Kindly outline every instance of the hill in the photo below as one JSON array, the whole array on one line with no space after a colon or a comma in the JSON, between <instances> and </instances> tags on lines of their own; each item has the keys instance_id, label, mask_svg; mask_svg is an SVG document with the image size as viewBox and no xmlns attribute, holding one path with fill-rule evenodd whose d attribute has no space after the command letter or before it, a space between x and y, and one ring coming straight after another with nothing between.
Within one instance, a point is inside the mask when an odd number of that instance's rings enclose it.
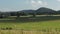
<instances>
[{"instance_id":1,"label":"hill","mask_svg":"<svg viewBox=\"0 0 60 34\"><path fill-rule=\"evenodd\" d=\"M38 14L55 14L56 12L57 11L44 7L42 7L36 10L37 15Z\"/></svg>"}]
</instances>

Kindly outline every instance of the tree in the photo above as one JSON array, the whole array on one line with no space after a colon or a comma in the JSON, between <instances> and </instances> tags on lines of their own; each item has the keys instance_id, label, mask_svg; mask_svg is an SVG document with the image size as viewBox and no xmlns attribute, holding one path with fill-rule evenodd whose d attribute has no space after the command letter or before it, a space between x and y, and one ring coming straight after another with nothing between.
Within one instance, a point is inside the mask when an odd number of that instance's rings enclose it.
<instances>
[{"instance_id":1,"label":"tree","mask_svg":"<svg viewBox=\"0 0 60 34\"><path fill-rule=\"evenodd\" d=\"M34 18L35 16L36 18L36 13L35 12L32 14Z\"/></svg>"},{"instance_id":2,"label":"tree","mask_svg":"<svg viewBox=\"0 0 60 34\"><path fill-rule=\"evenodd\" d=\"M0 14L0 18L3 18L2 14Z\"/></svg>"},{"instance_id":3,"label":"tree","mask_svg":"<svg viewBox=\"0 0 60 34\"><path fill-rule=\"evenodd\" d=\"M16 14L18 19L20 16L20 12L16 12L18 13Z\"/></svg>"},{"instance_id":4,"label":"tree","mask_svg":"<svg viewBox=\"0 0 60 34\"><path fill-rule=\"evenodd\" d=\"M12 16L16 16L16 13L18 12L10 12L11 17Z\"/></svg>"}]
</instances>

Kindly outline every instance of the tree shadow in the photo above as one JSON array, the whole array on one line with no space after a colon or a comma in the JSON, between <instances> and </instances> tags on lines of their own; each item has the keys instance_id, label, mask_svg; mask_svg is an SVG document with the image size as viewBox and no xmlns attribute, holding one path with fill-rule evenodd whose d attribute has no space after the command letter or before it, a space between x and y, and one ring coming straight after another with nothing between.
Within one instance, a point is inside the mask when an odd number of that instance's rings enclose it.
<instances>
[{"instance_id":1,"label":"tree shadow","mask_svg":"<svg viewBox=\"0 0 60 34\"><path fill-rule=\"evenodd\" d=\"M47 21L56 20L60 20L60 16L41 16L37 17L22 17L19 19L15 21L22 22L26 22L24 23L29 22L38 22Z\"/></svg>"},{"instance_id":2,"label":"tree shadow","mask_svg":"<svg viewBox=\"0 0 60 34\"><path fill-rule=\"evenodd\" d=\"M45 21L56 20L60 20L60 16L40 16L38 17L21 17L17 19L11 20L0 20L0 22L8 22L19 23L24 23L35 22L40 22Z\"/></svg>"}]
</instances>

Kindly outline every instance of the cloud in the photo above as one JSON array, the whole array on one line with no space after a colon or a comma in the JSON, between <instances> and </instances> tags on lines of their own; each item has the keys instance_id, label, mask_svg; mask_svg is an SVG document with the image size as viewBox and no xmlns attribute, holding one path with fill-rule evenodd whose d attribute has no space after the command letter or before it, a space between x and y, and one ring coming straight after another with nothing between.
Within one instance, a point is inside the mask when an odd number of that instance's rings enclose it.
<instances>
[{"instance_id":1,"label":"cloud","mask_svg":"<svg viewBox=\"0 0 60 34\"><path fill-rule=\"evenodd\" d=\"M47 6L49 4L46 2L44 2L44 5Z\"/></svg>"},{"instance_id":2,"label":"cloud","mask_svg":"<svg viewBox=\"0 0 60 34\"><path fill-rule=\"evenodd\" d=\"M38 1L37 3L42 4L42 1Z\"/></svg>"},{"instance_id":3,"label":"cloud","mask_svg":"<svg viewBox=\"0 0 60 34\"><path fill-rule=\"evenodd\" d=\"M60 3L60 0L56 0L59 1Z\"/></svg>"},{"instance_id":4,"label":"cloud","mask_svg":"<svg viewBox=\"0 0 60 34\"><path fill-rule=\"evenodd\" d=\"M18 9L7 8L0 8L0 11L4 11L2 12L7 11L16 11Z\"/></svg>"},{"instance_id":5,"label":"cloud","mask_svg":"<svg viewBox=\"0 0 60 34\"><path fill-rule=\"evenodd\" d=\"M33 7L35 7L41 5L42 5L42 1L37 1L31 0L31 3Z\"/></svg>"},{"instance_id":6,"label":"cloud","mask_svg":"<svg viewBox=\"0 0 60 34\"><path fill-rule=\"evenodd\" d=\"M40 0L34 1L36 0L31 0L31 4L33 8L38 8L42 6L44 7L48 5L48 3L46 2L44 2Z\"/></svg>"}]
</instances>

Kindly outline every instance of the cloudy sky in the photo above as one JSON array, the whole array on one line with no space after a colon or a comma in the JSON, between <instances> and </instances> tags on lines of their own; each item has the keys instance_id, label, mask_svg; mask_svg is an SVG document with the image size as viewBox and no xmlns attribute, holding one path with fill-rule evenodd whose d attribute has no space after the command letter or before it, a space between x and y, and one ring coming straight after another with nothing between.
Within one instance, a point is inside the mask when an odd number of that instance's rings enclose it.
<instances>
[{"instance_id":1,"label":"cloudy sky","mask_svg":"<svg viewBox=\"0 0 60 34\"><path fill-rule=\"evenodd\" d=\"M60 0L0 0L0 11L10 11L21 10L34 9L35 10L41 7L45 7L50 8L56 10L60 10Z\"/></svg>"}]
</instances>

